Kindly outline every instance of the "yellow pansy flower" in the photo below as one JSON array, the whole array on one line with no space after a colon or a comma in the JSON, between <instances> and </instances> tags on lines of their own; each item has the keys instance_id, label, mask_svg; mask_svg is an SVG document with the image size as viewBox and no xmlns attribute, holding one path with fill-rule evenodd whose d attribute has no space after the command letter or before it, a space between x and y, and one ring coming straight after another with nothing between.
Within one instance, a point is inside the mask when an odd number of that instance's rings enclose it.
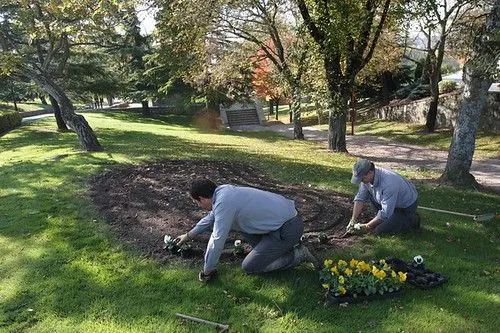
<instances>
[{"instance_id":1,"label":"yellow pansy flower","mask_svg":"<svg viewBox=\"0 0 500 333\"><path fill-rule=\"evenodd\" d=\"M336 266L334 266L329 270L336 275L340 275L339 274L338 270Z\"/></svg>"},{"instance_id":2,"label":"yellow pansy flower","mask_svg":"<svg viewBox=\"0 0 500 333\"><path fill-rule=\"evenodd\" d=\"M381 270L379 270L376 275L377 278L381 280L385 278L386 276L386 275L385 271Z\"/></svg>"},{"instance_id":3,"label":"yellow pansy flower","mask_svg":"<svg viewBox=\"0 0 500 333\"><path fill-rule=\"evenodd\" d=\"M340 284L344 284L345 280L343 276L341 274L338 279L338 280Z\"/></svg>"},{"instance_id":4,"label":"yellow pansy flower","mask_svg":"<svg viewBox=\"0 0 500 333\"><path fill-rule=\"evenodd\" d=\"M402 272L398 272L398 277L401 282L402 282L406 281L407 275L407 274Z\"/></svg>"},{"instance_id":5,"label":"yellow pansy flower","mask_svg":"<svg viewBox=\"0 0 500 333\"><path fill-rule=\"evenodd\" d=\"M351 276L353 272L350 268L347 268L344 273L346 274L344 275Z\"/></svg>"},{"instance_id":6,"label":"yellow pansy flower","mask_svg":"<svg viewBox=\"0 0 500 333\"><path fill-rule=\"evenodd\" d=\"M328 284L322 284L322 287L325 289L330 289L330 285Z\"/></svg>"},{"instance_id":7,"label":"yellow pansy flower","mask_svg":"<svg viewBox=\"0 0 500 333\"><path fill-rule=\"evenodd\" d=\"M391 275L394 279L397 275L395 271L391 271Z\"/></svg>"},{"instance_id":8,"label":"yellow pansy flower","mask_svg":"<svg viewBox=\"0 0 500 333\"><path fill-rule=\"evenodd\" d=\"M338 292L342 295L344 295L346 293L346 289L344 287L340 286L338 289Z\"/></svg>"},{"instance_id":9,"label":"yellow pansy flower","mask_svg":"<svg viewBox=\"0 0 500 333\"><path fill-rule=\"evenodd\" d=\"M327 259L324 261L324 266L327 268L331 266L332 266L333 262L333 260Z\"/></svg>"},{"instance_id":10,"label":"yellow pansy flower","mask_svg":"<svg viewBox=\"0 0 500 333\"><path fill-rule=\"evenodd\" d=\"M350 267L354 267L353 268L357 266L355 265L357 265L359 261L354 259L351 259L350 264L349 262Z\"/></svg>"},{"instance_id":11,"label":"yellow pansy flower","mask_svg":"<svg viewBox=\"0 0 500 333\"><path fill-rule=\"evenodd\" d=\"M343 260L339 260L338 263L339 268L342 267L347 266L347 262Z\"/></svg>"}]
</instances>

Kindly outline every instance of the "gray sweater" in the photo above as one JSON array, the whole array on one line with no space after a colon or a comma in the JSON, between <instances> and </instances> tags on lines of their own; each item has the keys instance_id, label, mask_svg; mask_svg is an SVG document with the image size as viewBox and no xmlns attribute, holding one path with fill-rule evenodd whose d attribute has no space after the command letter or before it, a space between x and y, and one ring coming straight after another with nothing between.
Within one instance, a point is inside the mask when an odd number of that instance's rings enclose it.
<instances>
[{"instance_id":1,"label":"gray sweater","mask_svg":"<svg viewBox=\"0 0 500 333\"><path fill-rule=\"evenodd\" d=\"M418 194L414 185L414 184L404 177L391 170L376 167L373 185L369 184L361 183L357 194L354 199L354 201L367 201L371 198L383 207L377 212L377 217L385 222L394 212L395 208L406 208L413 204L418 199Z\"/></svg>"},{"instance_id":2,"label":"gray sweater","mask_svg":"<svg viewBox=\"0 0 500 333\"><path fill-rule=\"evenodd\" d=\"M297 215L294 201L277 194L249 187L241 187L230 185L222 185L217 187L212 198L212 210L208 215L201 219L189 233L193 236L206 230L212 227L212 232L205 255L205 262L204 269L206 272L211 271L215 268L223 248L228 235L231 230L238 231L249 234L265 234L277 230L287 221Z\"/></svg>"}]
</instances>

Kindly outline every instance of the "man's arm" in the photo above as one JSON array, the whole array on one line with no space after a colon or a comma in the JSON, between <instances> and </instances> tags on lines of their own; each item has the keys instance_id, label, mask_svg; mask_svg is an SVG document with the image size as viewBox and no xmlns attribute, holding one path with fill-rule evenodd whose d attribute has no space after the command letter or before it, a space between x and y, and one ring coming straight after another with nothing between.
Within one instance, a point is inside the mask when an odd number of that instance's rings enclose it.
<instances>
[{"instance_id":1,"label":"man's arm","mask_svg":"<svg viewBox=\"0 0 500 333\"><path fill-rule=\"evenodd\" d=\"M230 203L223 203L217 203L213 209L215 221L213 225L213 229L207 248L205 255L204 272L206 274L210 274L215 268L224 247L228 235L230 231L235 217L236 211L234 207L230 206Z\"/></svg>"},{"instance_id":2,"label":"man's arm","mask_svg":"<svg viewBox=\"0 0 500 333\"><path fill-rule=\"evenodd\" d=\"M208 214L203 218L188 232L179 236L176 238L178 246L179 245L181 245L186 242L193 238L198 234L203 232L209 228L209 227L213 226L215 218L214 217L213 211L209 211L211 212Z\"/></svg>"}]
</instances>

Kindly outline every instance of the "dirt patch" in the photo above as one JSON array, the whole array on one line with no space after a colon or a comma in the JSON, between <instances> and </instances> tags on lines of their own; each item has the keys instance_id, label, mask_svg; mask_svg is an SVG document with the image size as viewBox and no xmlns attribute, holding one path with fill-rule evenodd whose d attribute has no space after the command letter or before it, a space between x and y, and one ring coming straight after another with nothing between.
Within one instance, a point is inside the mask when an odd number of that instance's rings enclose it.
<instances>
[{"instance_id":1,"label":"dirt patch","mask_svg":"<svg viewBox=\"0 0 500 333\"><path fill-rule=\"evenodd\" d=\"M91 198L110 224L119 239L136 247L163 262L174 256L163 249L163 239L165 234L176 236L189 231L207 212L200 209L191 199L188 193L189 185L192 179L202 176L206 176L218 184L228 183L254 187L278 193L295 200L305 223L305 236L315 249L320 252L327 249L349 246L355 241L355 237L339 238L343 233L350 217L352 206L352 199L334 192L296 185L282 184L249 165L217 161L191 161L174 160L145 165L122 167L96 177L92 182L90 188ZM192 242L193 248L193 260L201 260L210 234L205 232ZM231 233L226 244L227 250L220 260L238 260L230 252L233 243L239 236L235 233Z\"/></svg>"}]
</instances>

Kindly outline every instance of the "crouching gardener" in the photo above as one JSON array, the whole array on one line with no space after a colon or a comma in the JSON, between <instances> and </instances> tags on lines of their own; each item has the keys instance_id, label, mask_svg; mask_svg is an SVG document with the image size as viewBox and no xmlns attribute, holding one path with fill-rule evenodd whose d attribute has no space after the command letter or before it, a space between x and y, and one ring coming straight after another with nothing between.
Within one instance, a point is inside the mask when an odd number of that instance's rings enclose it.
<instances>
[{"instance_id":1,"label":"crouching gardener","mask_svg":"<svg viewBox=\"0 0 500 333\"><path fill-rule=\"evenodd\" d=\"M212 227L212 233L209 240L204 259L204 268L199 275L200 281L207 281L216 275L216 266L228 235L231 230L241 232L244 239L252 246L252 250L243 261L242 268L249 274L258 274L287 268L302 262L309 261L318 266L317 260L310 252L307 247L299 242L303 232L303 222L295 207L295 202L277 194L253 188L228 185L217 185L209 179L199 179L192 182L190 192L191 197L205 210L210 210L209 214L200 220L189 232L177 237L178 245L182 244Z\"/></svg>"},{"instance_id":2,"label":"crouching gardener","mask_svg":"<svg viewBox=\"0 0 500 333\"><path fill-rule=\"evenodd\" d=\"M415 186L409 180L390 170L377 167L373 163L366 159L360 159L353 165L351 182L354 184L360 184L358 192L354 199L354 205L352 217L347 228L348 231L367 232L372 232L376 234L399 234L420 226L420 218L416 212L418 195ZM378 210L377 215L368 222L364 224L357 224L357 219L362 211L365 201L371 202Z\"/></svg>"}]
</instances>

